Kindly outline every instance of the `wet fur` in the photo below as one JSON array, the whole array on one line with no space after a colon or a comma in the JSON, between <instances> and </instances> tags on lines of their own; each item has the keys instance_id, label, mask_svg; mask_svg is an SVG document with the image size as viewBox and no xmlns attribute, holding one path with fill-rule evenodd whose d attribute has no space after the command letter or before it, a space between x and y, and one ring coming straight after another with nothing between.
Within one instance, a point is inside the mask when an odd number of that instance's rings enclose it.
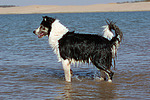
<instances>
[{"instance_id":1,"label":"wet fur","mask_svg":"<svg viewBox=\"0 0 150 100\"><path fill-rule=\"evenodd\" d=\"M105 29L106 31L105 33L109 38L97 35L85 34L81 34L73 32L70 32L68 28L67 28L59 22L59 20L49 17L45 16L44 18L43 16L43 20L40 27L33 32L40 37L40 38L44 36L48 35L49 39L49 43L53 49L58 58L58 60L62 62L63 67L65 75L65 78L67 82L71 82L71 71L72 73L70 66L71 63L79 62L83 62L90 63L90 62L94 65L99 69L100 69L102 76L101 74L101 79L106 79L106 74L108 78L108 81L112 81L113 74L114 74L110 69L112 65L112 59L115 59L117 51L123 35L119 28L112 22L107 22L108 25L107 25ZM42 26L46 27L43 29L48 29L46 33L45 30L40 30L42 29L41 26L44 27ZM112 31L110 30L115 30L115 36L113 37ZM110 32L109 33L109 34L106 33Z\"/></svg>"}]
</instances>

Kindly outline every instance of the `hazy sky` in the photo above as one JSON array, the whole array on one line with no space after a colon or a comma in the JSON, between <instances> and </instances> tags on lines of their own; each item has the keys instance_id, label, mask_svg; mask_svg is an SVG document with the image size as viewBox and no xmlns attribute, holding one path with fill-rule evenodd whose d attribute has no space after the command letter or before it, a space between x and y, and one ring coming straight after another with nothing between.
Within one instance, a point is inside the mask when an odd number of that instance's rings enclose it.
<instances>
[{"instance_id":1,"label":"hazy sky","mask_svg":"<svg viewBox=\"0 0 150 100\"><path fill-rule=\"evenodd\" d=\"M132 1L136 1L134 0L0 0L0 5L15 5L20 6L35 5L86 5L97 4L101 4L110 3L117 2Z\"/></svg>"}]
</instances>

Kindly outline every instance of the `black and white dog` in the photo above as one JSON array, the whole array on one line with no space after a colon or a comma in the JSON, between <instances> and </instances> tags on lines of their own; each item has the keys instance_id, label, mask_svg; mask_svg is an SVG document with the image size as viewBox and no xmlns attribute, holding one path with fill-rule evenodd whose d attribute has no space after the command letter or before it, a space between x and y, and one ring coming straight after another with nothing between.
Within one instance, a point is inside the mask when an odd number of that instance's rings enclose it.
<instances>
[{"instance_id":1,"label":"black and white dog","mask_svg":"<svg viewBox=\"0 0 150 100\"><path fill-rule=\"evenodd\" d=\"M117 50L119 46L122 39L123 35L119 28L115 25L115 23L108 21L106 21L108 25L105 26L104 33L104 38L103 36L87 34L82 34L71 32L63 25L59 22L59 20L46 16L44 16L39 28L32 32L37 35L38 35L39 38L42 38L44 36L48 36L49 40L49 43L53 49L55 54L57 55L59 61L63 62L62 63L65 75L65 78L67 82L71 82L71 72L72 72L70 67L71 63L81 62L85 62L90 63L90 62L98 68L101 72L101 74L105 74L105 75L101 75L101 79L106 79L106 75L107 76L108 83L112 81L113 74L114 74L110 69L112 65L112 58L113 60L116 56ZM112 30L114 30L115 34L115 36L113 36L113 34Z\"/></svg>"}]
</instances>

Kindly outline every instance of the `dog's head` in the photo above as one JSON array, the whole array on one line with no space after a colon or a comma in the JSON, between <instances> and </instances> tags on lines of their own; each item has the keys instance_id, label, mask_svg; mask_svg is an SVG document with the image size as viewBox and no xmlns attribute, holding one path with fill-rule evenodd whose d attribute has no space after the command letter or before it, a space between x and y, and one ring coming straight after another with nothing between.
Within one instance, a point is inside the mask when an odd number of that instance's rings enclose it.
<instances>
[{"instance_id":1,"label":"dog's head","mask_svg":"<svg viewBox=\"0 0 150 100\"><path fill-rule=\"evenodd\" d=\"M37 35L38 35L39 38L43 38L41 37L46 36L48 35L49 37L51 29L53 27L51 27L53 22L57 19L55 19L51 17L45 16L44 15L43 20L40 25L39 28L38 28L32 32Z\"/></svg>"}]
</instances>

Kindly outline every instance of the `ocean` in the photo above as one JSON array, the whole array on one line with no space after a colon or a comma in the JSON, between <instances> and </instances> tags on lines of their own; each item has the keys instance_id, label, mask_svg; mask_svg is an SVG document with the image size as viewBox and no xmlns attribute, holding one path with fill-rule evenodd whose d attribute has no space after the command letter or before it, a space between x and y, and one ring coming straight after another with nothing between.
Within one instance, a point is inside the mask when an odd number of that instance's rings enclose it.
<instances>
[{"instance_id":1,"label":"ocean","mask_svg":"<svg viewBox=\"0 0 150 100\"><path fill-rule=\"evenodd\" d=\"M150 12L105 12L103 13L69 13L47 14L28 14L6 15L0 15L0 100L49 100L53 99L62 100L87 100L91 99L96 100L122 100L126 99L133 100L150 100L150 16ZM102 35L103 31L102 26L106 25L105 19L109 19L115 22L118 27L122 30L123 34L123 40L118 51L117 56L116 65L116 69L111 68L115 73L112 84L105 81L100 81L99 78L100 72L96 67L91 64L81 64L78 66L72 66L73 74L71 83L65 82L63 70L61 63L58 61L56 56L53 52L48 43L48 37L44 37L40 39L35 35L33 34L33 30L39 27L42 20L42 16L50 16L59 19L61 23L72 31L89 34L97 34Z\"/></svg>"}]
</instances>

